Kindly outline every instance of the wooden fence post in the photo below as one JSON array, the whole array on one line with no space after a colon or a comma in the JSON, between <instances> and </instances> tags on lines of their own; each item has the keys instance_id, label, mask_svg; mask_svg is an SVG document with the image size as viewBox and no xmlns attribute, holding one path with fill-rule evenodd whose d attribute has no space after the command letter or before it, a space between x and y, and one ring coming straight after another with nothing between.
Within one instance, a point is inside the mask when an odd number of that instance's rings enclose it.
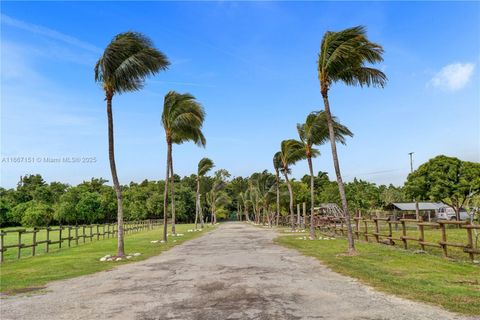
<instances>
[{"instance_id":1,"label":"wooden fence post","mask_svg":"<svg viewBox=\"0 0 480 320\"><path fill-rule=\"evenodd\" d=\"M403 237L401 237L404 245L404 249L408 249L407 239L405 238L407 234L406 233L406 225L405 221L401 220L402 228L402 233Z\"/></svg>"},{"instance_id":2,"label":"wooden fence post","mask_svg":"<svg viewBox=\"0 0 480 320\"><path fill-rule=\"evenodd\" d=\"M63 227L61 225L59 228L59 249L61 248L62 242L62 231Z\"/></svg>"},{"instance_id":3,"label":"wooden fence post","mask_svg":"<svg viewBox=\"0 0 480 320\"><path fill-rule=\"evenodd\" d=\"M77 247L78 245L78 228L79 228L77 224L75 226L75 243Z\"/></svg>"},{"instance_id":4,"label":"wooden fence post","mask_svg":"<svg viewBox=\"0 0 480 320\"><path fill-rule=\"evenodd\" d=\"M0 262L3 262L4 258L4 247L3 249L4 243L4 232L0 230Z\"/></svg>"},{"instance_id":5,"label":"wooden fence post","mask_svg":"<svg viewBox=\"0 0 480 320\"><path fill-rule=\"evenodd\" d=\"M472 230L471 228L467 228L466 231L467 231L468 243L468 248L471 250L467 253L469 253L469 256L472 262L474 261L474 255L473 251L474 247L473 242L473 237Z\"/></svg>"},{"instance_id":6,"label":"wooden fence post","mask_svg":"<svg viewBox=\"0 0 480 320\"><path fill-rule=\"evenodd\" d=\"M379 243L379 222L378 217L376 218L374 218L375 228L375 237L376 243Z\"/></svg>"},{"instance_id":7,"label":"wooden fence post","mask_svg":"<svg viewBox=\"0 0 480 320\"><path fill-rule=\"evenodd\" d=\"M32 237L32 256L35 256L36 247L37 243L36 242L37 229L38 228L34 227Z\"/></svg>"},{"instance_id":8,"label":"wooden fence post","mask_svg":"<svg viewBox=\"0 0 480 320\"><path fill-rule=\"evenodd\" d=\"M422 250L425 251L425 247L424 242L425 241L424 236L424 225L421 223L419 224L418 225L420 233L419 242Z\"/></svg>"},{"instance_id":9,"label":"wooden fence post","mask_svg":"<svg viewBox=\"0 0 480 320\"><path fill-rule=\"evenodd\" d=\"M72 236L71 235L71 226L66 227L68 228L68 247L72 246L71 245Z\"/></svg>"},{"instance_id":10,"label":"wooden fence post","mask_svg":"<svg viewBox=\"0 0 480 320\"><path fill-rule=\"evenodd\" d=\"M46 245L45 250L47 254L49 252L50 236L50 227L47 227L46 230Z\"/></svg>"},{"instance_id":11,"label":"wooden fence post","mask_svg":"<svg viewBox=\"0 0 480 320\"><path fill-rule=\"evenodd\" d=\"M445 258L448 257L447 241L447 239L445 225L444 223L439 224L441 225L442 241L440 244L441 245L443 250L443 254Z\"/></svg>"},{"instance_id":12,"label":"wooden fence post","mask_svg":"<svg viewBox=\"0 0 480 320\"><path fill-rule=\"evenodd\" d=\"M18 250L17 259L20 259L21 255L21 238L22 230L19 230L18 235Z\"/></svg>"},{"instance_id":13,"label":"wooden fence post","mask_svg":"<svg viewBox=\"0 0 480 320\"><path fill-rule=\"evenodd\" d=\"M368 222L366 218L364 219L363 220L365 228L365 235L364 233L365 241L367 242L369 241L368 234Z\"/></svg>"}]
</instances>

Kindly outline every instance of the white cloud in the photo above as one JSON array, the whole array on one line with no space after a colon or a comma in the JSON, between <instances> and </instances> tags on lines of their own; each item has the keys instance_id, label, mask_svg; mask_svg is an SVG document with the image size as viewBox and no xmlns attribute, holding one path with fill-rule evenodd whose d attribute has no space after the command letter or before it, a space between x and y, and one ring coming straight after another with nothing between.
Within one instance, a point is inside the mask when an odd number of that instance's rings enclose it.
<instances>
[{"instance_id":1,"label":"white cloud","mask_svg":"<svg viewBox=\"0 0 480 320\"><path fill-rule=\"evenodd\" d=\"M52 39L95 53L100 53L103 51L101 49L91 44L73 37L51 29L22 21L13 18L1 13L1 23L8 26L20 29Z\"/></svg>"},{"instance_id":2,"label":"white cloud","mask_svg":"<svg viewBox=\"0 0 480 320\"><path fill-rule=\"evenodd\" d=\"M464 88L469 81L472 75L475 68L475 63L454 63L445 66L438 72L434 76L429 82L428 85L438 88L445 89L451 91L456 91Z\"/></svg>"}]
</instances>

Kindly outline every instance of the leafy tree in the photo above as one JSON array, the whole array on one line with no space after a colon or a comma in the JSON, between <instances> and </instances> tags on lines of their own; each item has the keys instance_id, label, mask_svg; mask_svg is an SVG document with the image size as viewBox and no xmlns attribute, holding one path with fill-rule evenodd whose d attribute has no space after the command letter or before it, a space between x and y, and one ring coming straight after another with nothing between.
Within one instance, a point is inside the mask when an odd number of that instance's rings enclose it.
<instances>
[{"instance_id":1,"label":"leafy tree","mask_svg":"<svg viewBox=\"0 0 480 320\"><path fill-rule=\"evenodd\" d=\"M191 213L195 212L195 208L196 204L195 199L195 191L190 188L186 185L181 184L176 193L175 196L176 197L175 201L177 205L176 212L177 210L177 220L180 222L186 222L191 221L190 216L191 218Z\"/></svg>"},{"instance_id":2,"label":"leafy tree","mask_svg":"<svg viewBox=\"0 0 480 320\"><path fill-rule=\"evenodd\" d=\"M191 94L180 94L171 90L165 97L162 115L162 122L165 132L167 147L167 156L166 181L170 178L170 182L172 197L172 234L175 234L175 204L172 144L181 144L188 141L193 141L199 146L205 146L206 140L201 130L205 116L203 108L195 99ZM166 184L164 195L164 229L163 240L167 242L167 222L168 190L169 184Z\"/></svg>"},{"instance_id":3,"label":"leafy tree","mask_svg":"<svg viewBox=\"0 0 480 320\"><path fill-rule=\"evenodd\" d=\"M11 208L11 207L8 202L4 199L0 197L0 226L3 226L8 225L8 213L10 212Z\"/></svg>"},{"instance_id":4,"label":"leafy tree","mask_svg":"<svg viewBox=\"0 0 480 320\"><path fill-rule=\"evenodd\" d=\"M33 205L33 200L31 200L26 202L20 203L14 207L12 209L9 213L8 215L8 219L12 222L18 224L22 224L25 213L27 209Z\"/></svg>"},{"instance_id":5,"label":"leafy tree","mask_svg":"<svg viewBox=\"0 0 480 320\"><path fill-rule=\"evenodd\" d=\"M100 220L100 221L104 219L105 214L102 209L100 194L91 192L87 192L82 194L75 208L82 221L90 224Z\"/></svg>"},{"instance_id":6,"label":"leafy tree","mask_svg":"<svg viewBox=\"0 0 480 320\"><path fill-rule=\"evenodd\" d=\"M23 226L33 227L38 226L48 226L53 218L53 214L54 210L51 206L47 204L34 201L30 201L25 203L27 207L23 214L21 222Z\"/></svg>"},{"instance_id":7,"label":"leafy tree","mask_svg":"<svg viewBox=\"0 0 480 320\"><path fill-rule=\"evenodd\" d=\"M429 199L442 202L453 208L456 214L456 219L460 221L460 210L465 203L472 197L480 192L480 164L471 162L463 161L457 158L441 155L431 159L422 165L408 176L405 185L406 194L411 197Z\"/></svg>"},{"instance_id":8,"label":"leafy tree","mask_svg":"<svg viewBox=\"0 0 480 320\"><path fill-rule=\"evenodd\" d=\"M380 205L380 193L378 187L373 183L372 183L354 178L354 180L346 185L346 192L347 198L351 208L357 211L366 211L373 208L378 208Z\"/></svg>"},{"instance_id":9,"label":"leafy tree","mask_svg":"<svg viewBox=\"0 0 480 320\"><path fill-rule=\"evenodd\" d=\"M154 193L148 197L146 204L147 209L150 217L158 217L162 215L163 213L163 196L157 193Z\"/></svg>"},{"instance_id":10,"label":"leafy tree","mask_svg":"<svg viewBox=\"0 0 480 320\"><path fill-rule=\"evenodd\" d=\"M48 204L52 204L54 202L53 195L48 185L38 186L35 190L32 191L32 199L36 201Z\"/></svg>"},{"instance_id":11,"label":"leafy tree","mask_svg":"<svg viewBox=\"0 0 480 320\"><path fill-rule=\"evenodd\" d=\"M344 215L346 219L348 235L348 251L353 254L355 250L354 242L347 202L336 147L336 142L333 119L330 108L328 94L332 84L336 82L342 82L347 85L358 86L376 86L383 87L387 80L385 74L379 70L365 65L368 63L372 64L383 61L382 55L384 49L379 45L369 41L366 36L365 27L358 26L337 32L333 32L329 31L324 34L321 44L320 52L318 58L318 76L328 124L329 134L335 171L343 209Z\"/></svg>"},{"instance_id":12,"label":"leafy tree","mask_svg":"<svg viewBox=\"0 0 480 320\"><path fill-rule=\"evenodd\" d=\"M61 223L65 222L70 224L79 222L80 218L77 212L77 208L76 207L79 201L80 201L81 187L75 187L68 189L66 193L61 196L55 210L54 215L55 220Z\"/></svg>"},{"instance_id":13,"label":"leafy tree","mask_svg":"<svg viewBox=\"0 0 480 320\"><path fill-rule=\"evenodd\" d=\"M13 208L17 205L16 192L14 189L7 189L0 187L0 226L6 226L11 225L16 223L12 221L11 221L9 217L10 217L10 213Z\"/></svg>"},{"instance_id":14,"label":"leafy tree","mask_svg":"<svg viewBox=\"0 0 480 320\"><path fill-rule=\"evenodd\" d=\"M118 250L117 255L121 257L125 255L124 249L123 226L123 215L122 196L121 189L117 174L114 152L113 116L112 111L112 99L115 94L121 94L125 92L138 91L143 87L146 77L153 75L167 68L170 63L165 55L153 47L152 41L140 33L132 32L125 32L117 35L113 38L96 64L94 69L95 75L95 81L101 83L104 91L107 104L108 130L109 160L113 183L117 198L118 222Z\"/></svg>"},{"instance_id":15,"label":"leafy tree","mask_svg":"<svg viewBox=\"0 0 480 320\"><path fill-rule=\"evenodd\" d=\"M310 239L315 239L315 230L313 218L314 216L314 179L312 159L320 155L320 152L312 146L318 146L323 144L328 141L329 137L327 116L324 111L310 113L307 117L305 123L296 125L300 140L303 144L306 158L308 163L310 176L310 194L311 192L310 201ZM338 122L335 117L332 117L333 127L336 141L345 144L345 136L353 136L349 129Z\"/></svg>"},{"instance_id":16,"label":"leafy tree","mask_svg":"<svg viewBox=\"0 0 480 320\"><path fill-rule=\"evenodd\" d=\"M328 182L324 184L320 193L318 196L318 201L321 203L335 203L339 205L341 205L340 193L339 194L338 184L335 182L328 181Z\"/></svg>"},{"instance_id":17,"label":"leafy tree","mask_svg":"<svg viewBox=\"0 0 480 320\"><path fill-rule=\"evenodd\" d=\"M59 182L51 182L49 186L52 203L57 203L62 195L65 193L68 187L68 184L66 184Z\"/></svg>"},{"instance_id":18,"label":"leafy tree","mask_svg":"<svg viewBox=\"0 0 480 320\"><path fill-rule=\"evenodd\" d=\"M19 182L18 182L16 191L17 203L25 202L33 200L35 190L40 187L47 185L44 180L40 174L35 175L26 175L21 177Z\"/></svg>"},{"instance_id":19,"label":"leafy tree","mask_svg":"<svg viewBox=\"0 0 480 320\"><path fill-rule=\"evenodd\" d=\"M388 187L384 185L379 186L380 198L381 204L382 202L382 207L395 202L401 202L405 201L405 196L403 191L401 187L395 187L394 185L390 184Z\"/></svg>"},{"instance_id":20,"label":"leafy tree","mask_svg":"<svg viewBox=\"0 0 480 320\"><path fill-rule=\"evenodd\" d=\"M305 151L304 147L302 143L294 139L282 140L281 145L280 151L275 154L276 161L278 161L282 166L281 171L285 178L290 197L290 205L289 203L291 224L292 229L296 228L295 227L294 214L294 208L293 210L294 202L293 193L290 181L288 175L290 172L290 166L301 160L305 158Z\"/></svg>"},{"instance_id":21,"label":"leafy tree","mask_svg":"<svg viewBox=\"0 0 480 320\"><path fill-rule=\"evenodd\" d=\"M196 198L195 215L195 228L196 230L199 217L202 230L204 226L204 221L202 209L201 204L201 189L200 189L202 178L215 166L212 160L208 158L202 158L198 163L196 179L196 195L195 200Z\"/></svg>"}]
</instances>

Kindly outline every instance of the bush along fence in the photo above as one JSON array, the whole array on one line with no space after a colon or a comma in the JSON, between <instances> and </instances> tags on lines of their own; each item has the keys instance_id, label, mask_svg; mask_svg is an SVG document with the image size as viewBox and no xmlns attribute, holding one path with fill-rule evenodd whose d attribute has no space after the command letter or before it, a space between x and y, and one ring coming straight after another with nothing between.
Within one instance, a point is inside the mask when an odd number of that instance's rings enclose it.
<instances>
[{"instance_id":1,"label":"bush along fence","mask_svg":"<svg viewBox=\"0 0 480 320\"><path fill-rule=\"evenodd\" d=\"M108 223L104 224L80 225L70 226L42 227L36 227L30 230L23 228L0 230L0 262L4 262L4 254L8 249L17 250L16 259L22 258L22 249L31 248L31 256L35 256L39 246L44 245L44 252L48 253L52 246L57 249L65 247L77 246L82 243L91 242L94 240L101 240L116 237L118 229L116 223ZM124 222L124 235L149 230L163 226L163 220L151 219L148 220ZM9 238L9 245L4 241ZM32 239L26 243L23 242Z\"/></svg>"},{"instance_id":2,"label":"bush along fence","mask_svg":"<svg viewBox=\"0 0 480 320\"><path fill-rule=\"evenodd\" d=\"M477 240L474 234L474 230L480 230L480 225L472 224L467 221L461 221L439 220L435 222L424 222L423 220L409 219L402 219L396 220L389 218L374 217L370 218L355 217L352 221L354 225L353 230L354 236L359 240L372 241L389 245L396 245L397 240L406 250L411 243L417 244L424 251L428 248L440 248L445 258L449 258L449 248L453 247L461 249L465 253L469 255L470 260L474 261L476 255L480 255L480 249L477 245ZM316 217L315 225L321 232L344 236L347 236L347 225L344 218L334 217ZM435 242L426 240L425 233L426 229L440 231L440 240ZM460 242L450 242L448 234L455 232L464 232L466 243ZM412 230L415 230L416 236L411 234ZM450 228L455 225L459 228Z\"/></svg>"}]
</instances>

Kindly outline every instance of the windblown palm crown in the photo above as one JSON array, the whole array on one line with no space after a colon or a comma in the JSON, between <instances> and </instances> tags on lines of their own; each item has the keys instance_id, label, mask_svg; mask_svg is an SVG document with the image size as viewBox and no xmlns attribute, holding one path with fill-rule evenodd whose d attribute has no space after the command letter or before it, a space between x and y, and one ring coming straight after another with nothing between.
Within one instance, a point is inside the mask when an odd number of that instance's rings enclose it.
<instances>
[{"instance_id":1,"label":"windblown palm crown","mask_svg":"<svg viewBox=\"0 0 480 320\"><path fill-rule=\"evenodd\" d=\"M369 67L367 63L372 64L383 61L383 48L379 45L366 39L366 32L364 26L357 26L337 32L326 32L321 43L321 50L318 59L318 76L320 81L322 94L327 94L331 84L335 82L341 81L348 85L373 86L378 86L383 87L387 79L385 74L381 71L377 69Z\"/></svg>"},{"instance_id":2,"label":"windblown palm crown","mask_svg":"<svg viewBox=\"0 0 480 320\"><path fill-rule=\"evenodd\" d=\"M141 89L144 84L144 80L147 76L156 74L160 71L167 69L170 63L165 55L161 52L153 47L152 41L140 33L130 31L123 33L117 35L107 47L101 57L96 64L94 69L96 82L101 82L107 95L112 95L129 91L136 91Z\"/></svg>"}]
</instances>

